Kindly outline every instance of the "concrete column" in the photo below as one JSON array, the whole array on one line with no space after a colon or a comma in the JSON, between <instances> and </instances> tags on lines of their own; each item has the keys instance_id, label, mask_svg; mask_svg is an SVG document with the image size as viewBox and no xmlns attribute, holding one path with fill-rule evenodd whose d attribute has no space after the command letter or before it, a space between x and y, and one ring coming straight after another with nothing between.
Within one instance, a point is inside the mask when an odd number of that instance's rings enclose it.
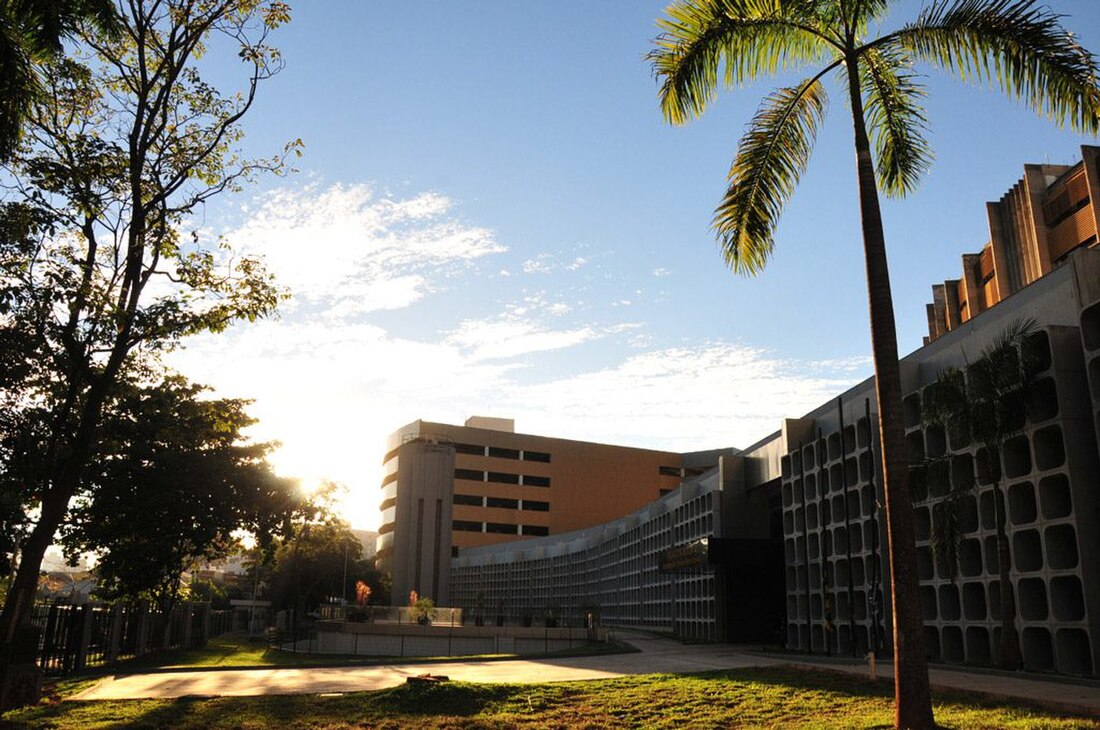
<instances>
[{"instance_id":1,"label":"concrete column","mask_svg":"<svg viewBox=\"0 0 1100 730\"><path fill-rule=\"evenodd\" d=\"M960 283L961 296L967 301L967 310L960 313L960 319L963 323L974 317L982 311L984 307L981 291L976 274L980 264L980 254L963 254L962 259L962 269L963 273Z\"/></svg>"},{"instance_id":2,"label":"concrete column","mask_svg":"<svg viewBox=\"0 0 1100 730\"><path fill-rule=\"evenodd\" d=\"M1093 218L1099 237L1100 235L1100 147L1083 145L1081 149Z\"/></svg>"},{"instance_id":3,"label":"concrete column","mask_svg":"<svg viewBox=\"0 0 1100 730\"><path fill-rule=\"evenodd\" d=\"M987 217L989 222L994 269L994 279L998 301L1005 299L1012 293L1008 261L1009 253L1006 244L1007 235L1002 222L1001 213L1001 203L987 203Z\"/></svg>"},{"instance_id":4,"label":"concrete column","mask_svg":"<svg viewBox=\"0 0 1100 730\"><path fill-rule=\"evenodd\" d=\"M1042 205L1047 189L1047 171L1043 165L1025 165L1025 184L1028 218L1028 231L1027 242L1030 249L1028 253L1035 271L1029 271L1028 283L1049 273L1052 267L1051 263L1047 228Z\"/></svg>"}]
</instances>

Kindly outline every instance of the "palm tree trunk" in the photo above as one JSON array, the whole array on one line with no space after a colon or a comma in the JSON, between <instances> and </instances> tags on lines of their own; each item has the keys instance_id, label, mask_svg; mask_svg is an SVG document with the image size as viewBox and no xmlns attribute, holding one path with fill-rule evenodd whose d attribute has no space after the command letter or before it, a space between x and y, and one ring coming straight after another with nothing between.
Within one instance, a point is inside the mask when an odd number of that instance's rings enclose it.
<instances>
[{"instance_id":1,"label":"palm tree trunk","mask_svg":"<svg viewBox=\"0 0 1100 730\"><path fill-rule=\"evenodd\" d=\"M894 316L882 221L870 144L865 126L857 56L849 55L847 62L850 101L853 117L862 226L868 285L873 356L876 379L891 578L894 644L896 728L934 729L917 573L913 507L908 487L908 467L902 418L902 393Z\"/></svg>"}]
</instances>

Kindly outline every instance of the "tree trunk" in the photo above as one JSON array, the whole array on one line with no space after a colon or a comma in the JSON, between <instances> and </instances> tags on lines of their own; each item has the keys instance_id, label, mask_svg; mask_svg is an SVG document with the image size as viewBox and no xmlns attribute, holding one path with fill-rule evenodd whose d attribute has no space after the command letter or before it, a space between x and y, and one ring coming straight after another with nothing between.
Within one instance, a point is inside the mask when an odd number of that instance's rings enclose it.
<instances>
[{"instance_id":1,"label":"tree trunk","mask_svg":"<svg viewBox=\"0 0 1100 730\"><path fill-rule=\"evenodd\" d=\"M894 644L896 728L934 729L922 623L917 570L913 508L908 486L908 465L902 417L902 394L895 325L883 229L873 162L865 125L859 78L858 58L850 55L847 60L849 92L853 117L861 214L868 285L873 355L876 379L889 552L890 556Z\"/></svg>"}]
</instances>

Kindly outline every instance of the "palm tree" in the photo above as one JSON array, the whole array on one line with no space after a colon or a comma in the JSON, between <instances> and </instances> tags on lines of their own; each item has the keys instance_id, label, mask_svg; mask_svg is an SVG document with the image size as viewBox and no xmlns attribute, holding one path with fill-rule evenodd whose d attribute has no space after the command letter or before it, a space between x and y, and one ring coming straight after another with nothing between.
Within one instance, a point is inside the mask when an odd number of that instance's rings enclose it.
<instances>
[{"instance_id":1,"label":"palm tree","mask_svg":"<svg viewBox=\"0 0 1100 730\"><path fill-rule=\"evenodd\" d=\"M8 160L20 138L20 132L34 101L41 96L41 83L37 67L60 55L64 39L73 37L82 26L109 34L117 33L119 27L116 7L113 0L0 0L0 161Z\"/></svg>"},{"instance_id":2,"label":"palm tree","mask_svg":"<svg viewBox=\"0 0 1100 730\"><path fill-rule=\"evenodd\" d=\"M1002 463L1005 443L1022 432L1030 419L1029 403L1039 355L1028 340L1037 327L1033 319L1016 320L986 348L979 359L964 371L946 367L923 392L921 414L924 425L938 424L944 426L956 442L973 443L979 448L979 471L985 478L981 480L992 485L999 580L1001 639L998 664L1002 669L1016 670L1021 664L1020 644L1015 625L1016 608L1010 576L1011 555L1006 526L1007 512ZM952 485L944 499L935 507L931 545L937 560L953 580L957 571L962 530L958 514L962 499L972 492L977 483L972 472L964 475L951 474L950 455L929 461L924 470L926 481Z\"/></svg>"},{"instance_id":3,"label":"palm tree","mask_svg":"<svg viewBox=\"0 0 1100 730\"><path fill-rule=\"evenodd\" d=\"M915 564L914 531L901 405L902 398L895 327L878 190L899 197L913 190L932 161L920 102L926 90L911 69L915 61L927 62L969 80L992 83L1060 124L1091 132L1100 129L1100 92L1096 60L1061 26L1061 18L1035 0L935 0L912 22L872 39L865 36L870 26L880 22L897 2L890 0L675 0L658 23L662 30L649 56L659 83L660 106L667 121L678 125L702 114L720 88L746 85L763 75L810 66L817 70L798 85L779 89L764 99L737 149L729 174L729 185L712 222L727 263L737 273L757 274L769 259L779 217L807 164L828 101L823 80L834 71L851 103L879 414L891 570L897 727L924 728L933 727Z\"/></svg>"}]
</instances>

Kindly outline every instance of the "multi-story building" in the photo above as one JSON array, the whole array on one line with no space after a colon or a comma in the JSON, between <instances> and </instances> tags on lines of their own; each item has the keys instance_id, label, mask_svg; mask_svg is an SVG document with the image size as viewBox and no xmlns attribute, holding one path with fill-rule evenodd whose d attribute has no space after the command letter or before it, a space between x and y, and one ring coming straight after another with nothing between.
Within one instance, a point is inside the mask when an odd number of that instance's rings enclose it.
<instances>
[{"instance_id":1,"label":"multi-story building","mask_svg":"<svg viewBox=\"0 0 1100 730\"><path fill-rule=\"evenodd\" d=\"M913 481L918 567L926 646L932 661L983 666L997 662L1001 626L995 489L1005 496L1015 623L1026 668L1095 677L1100 669L1100 250L1081 249L1047 275L902 360L906 437L912 466L919 467L936 458L949 464L947 481ZM789 648L862 657L872 647L885 651L891 644L889 569L873 377L799 418L783 420L780 430L734 455L722 455L719 466L633 513L585 531L470 549L453 561L453 597L467 611L540 617L547 609L571 618L595 609L605 622L663 630L694 639L763 640L778 623ZM992 484L988 450L922 417L923 393L946 367L964 368L1020 317L1034 318L1038 326L1026 343L1035 360L1027 420L1000 450L1002 483ZM954 492L961 536L956 567L934 559L933 526L945 517L944 502Z\"/></svg>"},{"instance_id":2,"label":"multi-story building","mask_svg":"<svg viewBox=\"0 0 1100 730\"><path fill-rule=\"evenodd\" d=\"M719 465L703 475L688 478L678 488L624 517L587 529L520 542L483 546L462 551L452 564L453 602L486 619L541 621L544 616L576 626L596 615L601 622L665 631L693 640L772 640L783 609L782 570L768 570L782 561L781 535L768 518L769 512L778 509L778 491L746 490L746 460L732 455L719 456Z\"/></svg>"},{"instance_id":3,"label":"multi-story building","mask_svg":"<svg viewBox=\"0 0 1100 730\"><path fill-rule=\"evenodd\" d=\"M1066 261L1069 254L1079 248L1097 245L1100 216L1100 147L1082 146L1082 161L1073 166L1025 164L1023 177L999 201L986 204L991 238L979 252L962 256L962 277L933 286L933 302L926 306L929 332L926 343L939 337L1047 274Z\"/></svg>"},{"instance_id":4,"label":"multi-story building","mask_svg":"<svg viewBox=\"0 0 1100 730\"><path fill-rule=\"evenodd\" d=\"M1080 165L1027 167L1024 179L998 203L988 206L992 240L980 254L964 258L964 278L935 289L936 303L929 308L930 341L901 361L906 437L911 467L947 464L946 479L911 479L925 643L932 661L982 666L997 663L1002 629L998 524L1007 536L1014 620L1025 668L1088 676L1100 675L1100 247L1096 247L1100 148L1084 147ZM526 471L525 448L557 459L553 438L530 442L489 440L495 438L534 439L490 430L444 435L437 424L414 424L396 435L390 454L420 465L419 449L439 454L434 473L457 477L441 487L437 504L470 524L472 539L451 560L454 602L475 614L537 617L548 610L572 619L595 612L606 622L646 627L699 639L760 640L777 626L789 648L856 656L891 645L889 571L874 382L873 377L799 418L784 419L779 430L746 449L695 455L660 454L653 460L630 451L613 492L632 496L612 499L583 526L584 518L546 522L546 532L520 544L515 538L530 535L523 518L506 521L488 500L497 474L510 474L510 489L527 486L526 474L547 478L550 472ZM1031 379L1025 418L995 451L926 417L926 391L948 367L967 372L987 346L1025 318L1036 324L1025 344ZM396 462L387 476L390 532L404 523L423 533L424 499L400 512L401 494L424 494ZM950 565L934 555L936 524L948 517L947 499L958 524L957 556ZM610 477L600 476L569 493L609 492ZM494 494L523 516L528 493ZM461 495L469 495L471 512L458 512ZM520 467L507 471L500 448ZM447 521L436 519L436 532L448 536ZM548 498L551 516L560 499ZM456 520L453 535L466 535Z\"/></svg>"},{"instance_id":5,"label":"multi-story building","mask_svg":"<svg viewBox=\"0 0 1100 730\"><path fill-rule=\"evenodd\" d=\"M697 474L716 463L716 453L682 454L515 433L511 419L472 417L463 426L416 421L392 433L387 445L382 486L382 522L377 543L377 565L391 574L394 600L401 602L411 589L445 604L450 597L450 561L461 549L572 531L607 522L639 508L676 488L686 476Z\"/></svg>"}]
</instances>

